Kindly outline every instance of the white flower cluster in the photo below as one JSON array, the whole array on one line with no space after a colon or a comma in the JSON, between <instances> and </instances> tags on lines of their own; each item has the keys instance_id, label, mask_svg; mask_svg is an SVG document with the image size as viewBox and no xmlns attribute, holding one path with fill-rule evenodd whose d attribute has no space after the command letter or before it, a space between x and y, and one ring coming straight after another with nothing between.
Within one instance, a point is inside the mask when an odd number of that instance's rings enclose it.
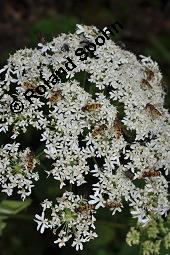
<instances>
[{"instance_id":1,"label":"white flower cluster","mask_svg":"<svg viewBox=\"0 0 170 255\"><path fill-rule=\"evenodd\" d=\"M55 235L58 228L60 231L58 234L58 239L53 243L59 243L59 247L65 246L66 242L74 236L74 240L72 244L73 247L76 246L76 250L83 249L83 243L87 242L96 237L98 235L94 232L95 226L94 227L95 218L87 207L84 209L82 206L83 203L89 202L81 196L75 195L71 192L65 192L62 197L57 199L56 203L53 207L51 201L46 200L42 203L43 211L41 216L37 215L35 220L38 224L38 229L40 229L40 232L43 233L46 227L52 229ZM51 212L51 219L45 217L45 212L48 214L49 209ZM93 210L94 214L96 212Z\"/></svg>"},{"instance_id":2,"label":"white flower cluster","mask_svg":"<svg viewBox=\"0 0 170 255\"><path fill-rule=\"evenodd\" d=\"M44 151L46 158L53 161L52 168L45 171L60 182L60 188L67 184L78 186L92 184L92 190L88 189L88 199L81 198L81 196L68 192L64 193L54 206L47 199L43 204L43 216L36 215L38 226L42 233L45 228L51 228L56 234L57 228L65 227L59 233L59 237L56 242L61 246L72 237L74 237L73 245L77 249L82 248L82 243L88 241L97 235L93 232L95 219L93 214L100 207L106 207L114 213L122 210L124 203L128 203L131 208L132 215L138 218L139 222L145 225L149 221L153 214L159 215L166 214L169 208L168 193L168 183L166 179L170 169L170 117L168 110L164 108L164 92L162 84L162 75L157 64L149 57L140 56L138 60L134 54L117 46L111 39L107 39L104 44L96 49L95 56L90 56L83 61L74 54L76 49L89 42L94 43L94 39L99 32L96 27L78 26L75 34L62 34L45 45L39 44L39 48L19 50L9 58L6 66L1 70L0 107L0 132L4 132L14 139L22 132L26 132L32 126L41 132L41 140L45 145ZM18 153L18 145L7 145L1 148L0 157L0 179L3 190L10 196L14 187L18 187L19 191L23 198L31 192L32 183L31 178L37 180L39 176L33 171L26 171L22 159L22 153ZM66 77L55 84L48 81L54 72L64 65L67 56L74 61L76 68L69 72ZM46 86L45 81L50 83L51 89L47 88L45 95L32 98L33 104L25 99L24 92L31 87L34 91L37 86L42 85ZM13 100L11 94L15 92L15 96L24 104L24 110L19 114L11 112L10 105ZM46 209L51 210L51 218L45 217Z\"/></svg>"},{"instance_id":3,"label":"white flower cluster","mask_svg":"<svg viewBox=\"0 0 170 255\"><path fill-rule=\"evenodd\" d=\"M33 172L31 171L35 168L35 164L38 162L34 159L29 162L31 160L28 158L29 152L30 154L30 149L28 148L23 151L19 151L19 143L15 143L11 144L7 144L3 147L0 148L0 181L2 188L2 192L6 192L8 196L12 196L13 190L18 189L17 193L20 194L20 195L23 200L28 196L31 194L31 190L33 186L34 186L33 181L38 181L39 177L38 173L37 172Z\"/></svg>"}]
</instances>

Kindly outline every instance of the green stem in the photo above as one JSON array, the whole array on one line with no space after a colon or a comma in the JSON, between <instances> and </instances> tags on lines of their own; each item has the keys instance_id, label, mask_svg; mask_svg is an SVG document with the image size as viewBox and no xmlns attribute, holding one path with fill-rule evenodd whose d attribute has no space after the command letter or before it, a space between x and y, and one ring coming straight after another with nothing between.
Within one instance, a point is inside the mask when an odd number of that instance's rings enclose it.
<instances>
[{"instance_id":1,"label":"green stem","mask_svg":"<svg viewBox=\"0 0 170 255\"><path fill-rule=\"evenodd\" d=\"M41 162L40 161L40 166L45 170L48 168Z\"/></svg>"},{"instance_id":2,"label":"green stem","mask_svg":"<svg viewBox=\"0 0 170 255\"><path fill-rule=\"evenodd\" d=\"M45 155L44 151L40 152L40 153L36 155L36 158L38 158L42 155L44 154Z\"/></svg>"},{"instance_id":3,"label":"green stem","mask_svg":"<svg viewBox=\"0 0 170 255\"><path fill-rule=\"evenodd\" d=\"M142 255L142 244L140 244L139 255Z\"/></svg>"}]
</instances>

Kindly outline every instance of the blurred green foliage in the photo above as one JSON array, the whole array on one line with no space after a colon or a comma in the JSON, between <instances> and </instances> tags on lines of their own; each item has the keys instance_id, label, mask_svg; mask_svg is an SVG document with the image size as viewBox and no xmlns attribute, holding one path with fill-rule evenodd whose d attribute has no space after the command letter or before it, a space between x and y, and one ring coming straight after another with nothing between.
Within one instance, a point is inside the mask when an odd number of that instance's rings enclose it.
<instances>
[{"instance_id":1,"label":"blurred green foliage","mask_svg":"<svg viewBox=\"0 0 170 255\"><path fill-rule=\"evenodd\" d=\"M32 24L32 25L30 28L29 27L27 32L30 39L30 46L37 45L37 41L42 39L46 40L50 40L56 35L59 33L65 33L72 32L75 30L75 26L78 22L78 20L77 19L73 17L68 19L68 17L60 16L49 16L41 19ZM38 34L38 39L37 37Z\"/></svg>"},{"instance_id":2,"label":"blurred green foliage","mask_svg":"<svg viewBox=\"0 0 170 255\"><path fill-rule=\"evenodd\" d=\"M24 201L8 200L2 200L0 204L0 235L2 235L2 231L3 231L7 224L7 222L6 220L11 217L12 217L22 211L26 208L31 204L31 199L28 199Z\"/></svg>"}]
</instances>

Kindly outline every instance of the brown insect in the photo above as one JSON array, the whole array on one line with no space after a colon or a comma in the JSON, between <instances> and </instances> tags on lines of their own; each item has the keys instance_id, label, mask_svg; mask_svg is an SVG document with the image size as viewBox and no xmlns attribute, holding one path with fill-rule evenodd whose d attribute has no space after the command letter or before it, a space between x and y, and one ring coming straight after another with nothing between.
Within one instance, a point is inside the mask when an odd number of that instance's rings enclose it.
<instances>
[{"instance_id":1,"label":"brown insect","mask_svg":"<svg viewBox=\"0 0 170 255\"><path fill-rule=\"evenodd\" d=\"M34 153L33 155L32 151L29 150L26 156L26 167L30 173L31 171L32 173L34 162Z\"/></svg>"},{"instance_id":2,"label":"brown insect","mask_svg":"<svg viewBox=\"0 0 170 255\"><path fill-rule=\"evenodd\" d=\"M153 117L162 116L162 113L153 105L149 103L147 103L146 108L146 109Z\"/></svg>"},{"instance_id":3,"label":"brown insect","mask_svg":"<svg viewBox=\"0 0 170 255\"><path fill-rule=\"evenodd\" d=\"M93 129L92 134L93 138L95 138L99 135L101 135L106 128L107 126L105 124L101 124L103 125L98 126Z\"/></svg>"},{"instance_id":4,"label":"brown insect","mask_svg":"<svg viewBox=\"0 0 170 255\"><path fill-rule=\"evenodd\" d=\"M106 203L106 208L120 208L122 205L122 203L118 202L109 202L111 203Z\"/></svg>"},{"instance_id":5,"label":"brown insect","mask_svg":"<svg viewBox=\"0 0 170 255\"><path fill-rule=\"evenodd\" d=\"M79 207L75 209L75 212L78 213L79 211L79 213L92 211L93 210L95 209L95 205L93 203L92 205L87 203L87 204L80 205Z\"/></svg>"},{"instance_id":6,"label":"brown insect","mask_svg":"<svg viewBox=\"0 0 170 255\"><path fill-rule=\"evenodd\" d=\"M92 104L87 104L81 108L83 112L84 111L88 111L89 112L94 111L102 107L102 104L98 103L90 103Z\"/></svg>"},{"instance_id":7,"label":"brown insect","mask_svg":"<svg viewBox=\"0 0 170 255\"><path fill-rule=\"evenodd\" d=\"M117 116L114 122L114 126L115 136L117 140L119 139L122 134L122 126L121 122L118 118Z\"/></svg>"},{"instance_id":8,"label":"brown insect","mask_svg":"<svg viewBox=\"0 0 170 255\"><path fill-rule=\"evenodd\" d=\"M49 99L50 102L55 103L59 101L63 98L62 94L62 90L56 90L58 91L54 91L54 92L50 98Z\"/></svg>"},{"instance_id":9,"label":"brown insect","mask_svg":"<svg viewBox=\"0 0 170 255\"><path fill-rule=\"evenodd\" d=\"M37 87L34 83L27 81L26 81L22 83L21 87L22 87L27 90L30 89L34 91L35 91Z\"/></svg>"},{"instance_id":10,"label":"brown insect","mask_svg":"<svg viewBox=\"0 0 170 255\"><path fill-rule=\"evenodd\" d=\"M143 179L144 178L149 177L147 178L152 177L156 177L161 175L160 171L159 171L152 169L148 171L144 171L142 174Z\"/></svg>"},{"instance_id":11,"label":"brown insect","mask_svg":"<svg viewBox=\"0 0 170 255\"><path fill-rule=\"evenodd\" d=\"M142 79L141 82L141 87L144 88L152 88L151 84L145 79Z\"/></svg>"},{"instance_id":12,"label":"brown insect","mask_svg":"<svg viewBox=\"0 0 170 255\"><path fill-rule=\"evenodd\" d=\"M154 72L150 69L147 67L146 66L145 71L147 78L149 81L153 79L154 75Z\"/></svg>"}]
</instances>

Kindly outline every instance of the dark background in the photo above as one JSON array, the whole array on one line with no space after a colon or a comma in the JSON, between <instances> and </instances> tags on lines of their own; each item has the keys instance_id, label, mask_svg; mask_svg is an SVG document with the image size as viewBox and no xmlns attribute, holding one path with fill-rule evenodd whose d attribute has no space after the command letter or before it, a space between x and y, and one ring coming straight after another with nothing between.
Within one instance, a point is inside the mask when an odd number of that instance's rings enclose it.
<instances>
[{"instance_id":1,"label":"dark background","mask_svg":"<svg viewBox=\"0 0 170 255\"><path fill-rule=\"evenodd\" d=\"M170 84L170 1L150 0L146 1L132 0L123 1L117 0L61 0L0 0L0 65L4 65L10 53L12 54L18 49L29 47L35 47L39 41L49 41L61 32L70 32L74 31L76 22L77 24L95 25L100 28L111 25L116 19L124 25L124 30L116 37L116 41L122 42L123 47L137 54L144 55L149 55L158 62L167 84ZM53 244L54 238L48 231L41 235L36 230L36 225L32 219L35 213L40 212L38 204L43 201L46 197L53 198L58 195L59 190L56 190L57 182L42 177L42 180L35 189L32 196L33 202L29 208L15 217L8 220L8 225L4 230L0 242L0 255L25 255L30 254L34 255L75 254L75 250L69 247L60 249ZM126 255L139 254L139 247L128 247L125 243L125 237L130 225L136 222L131 220L129 212L111 217L111 214L102 210L98 212L97 231L99 238L86 245L84 251L79 254L112 255ZM165 108L170 108L170 91L167 86L167 94L165 104ZM35 133L30 133L27 139L37 138ZM164 251L161 255L165 255Z\"/></svg>"}]
</instances>

